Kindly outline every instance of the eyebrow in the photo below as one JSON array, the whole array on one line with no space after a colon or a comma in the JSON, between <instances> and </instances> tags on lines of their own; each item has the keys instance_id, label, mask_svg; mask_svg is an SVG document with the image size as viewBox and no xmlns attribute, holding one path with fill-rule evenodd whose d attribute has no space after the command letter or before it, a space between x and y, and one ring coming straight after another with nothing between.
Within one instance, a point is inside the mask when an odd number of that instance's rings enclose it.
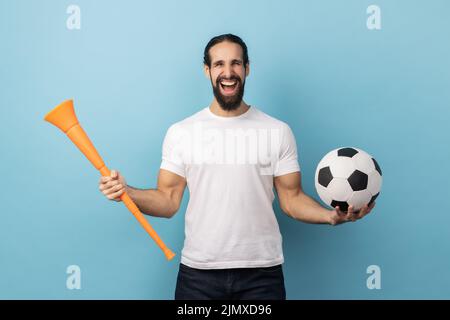
<instances>
[{"instance_id":1,"label":"eyebrow","mask_svg":"<svg viewBox=\"0 0 450 320\"><path fill-rule=\"evenodd\" d=\"M233 63L238 62L240 63L243 63L243 60L241 59L234 59L230 61ZM218 60L216 61L215 61L211 64L216 65L220 63L222 63L225 61L223 60Z\"/></svg>"}]
</instances>

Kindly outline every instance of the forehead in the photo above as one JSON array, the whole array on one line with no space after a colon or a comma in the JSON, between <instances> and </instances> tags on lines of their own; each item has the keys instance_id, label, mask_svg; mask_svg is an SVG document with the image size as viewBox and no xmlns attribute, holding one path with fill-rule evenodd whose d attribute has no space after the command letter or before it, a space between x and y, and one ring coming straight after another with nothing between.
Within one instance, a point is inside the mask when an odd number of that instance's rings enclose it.
<instances>
[{"instance_id":1,"label":"forehead","mask_svg":"<svg viewBox=\"0 0 450 320\"><path fill-rule=\"evenodd\" d=\"M209 54L212 62L220 60L225 60L223 61L238 59L242 60L243 58L243 51L240 45L232 42L231 42L226 41L219 43L210 48Z\"/></svg>"}]
</instances>

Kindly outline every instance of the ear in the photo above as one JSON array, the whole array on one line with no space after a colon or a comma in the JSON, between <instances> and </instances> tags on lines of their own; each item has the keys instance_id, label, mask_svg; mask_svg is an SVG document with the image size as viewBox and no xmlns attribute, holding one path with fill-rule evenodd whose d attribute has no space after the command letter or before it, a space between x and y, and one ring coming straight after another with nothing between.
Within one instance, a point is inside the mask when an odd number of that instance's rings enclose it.
<instances>
[{"instance_id":1,"label":"ear","mask_svg":"<svg viewBox=\"0 0 450 320\"><path fill-rule=\"evenodd\" d=\"M247 63L246 66L246 76L247 78L250 72L250 63Z\"/></svg>"},{"instance_id":2,"label":"ear","mask_svg":"<svg viewBox=\"0 0 450 320\"><path fill-rule=\"evenodd\" d=\"M204 64L204 73L206 78L210 79L210 67L209 69L208 65Z\"/></svg>"}]
</instances>

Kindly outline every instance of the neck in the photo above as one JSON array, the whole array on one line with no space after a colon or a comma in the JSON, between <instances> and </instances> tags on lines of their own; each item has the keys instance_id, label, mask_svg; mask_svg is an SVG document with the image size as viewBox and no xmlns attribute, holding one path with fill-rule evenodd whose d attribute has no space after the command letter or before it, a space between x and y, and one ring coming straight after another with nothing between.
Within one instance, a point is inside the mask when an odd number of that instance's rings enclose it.
<instances>
[{"instance_id":1,"label":"neck","mask_svg":"<svg viewBox=\"0 0 450 320\"><path fill-rule=\"evenodd\" d=\"M222 109L222 108L215 98L214 98L213 102L210 104L209 108L211 112L218 116L227 117L235 117L240 115L246 112L250 107L242 100L238 108L229 111L227 110Z\"/></svg>"}]
</instances>

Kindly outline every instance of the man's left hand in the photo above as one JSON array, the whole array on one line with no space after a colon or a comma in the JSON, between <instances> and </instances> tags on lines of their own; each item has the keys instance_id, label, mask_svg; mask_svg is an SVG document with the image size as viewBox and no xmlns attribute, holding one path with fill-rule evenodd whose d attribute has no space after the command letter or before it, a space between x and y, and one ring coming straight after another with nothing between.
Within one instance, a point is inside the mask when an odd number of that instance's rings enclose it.
<instances>
[{"instance_id":1,"label":"man's left hand","mask_svg":"<svg viewBox=\"0 0 450 320\"><path fill-rule=\"evenodd\" d=\"M331 210L330 223L332 225L337 225L348 222L354 222L362 218L371 212L375 205L375 201L370 204L371 205L366 205L363 207L358 211L354 211L354 210L353 206L349 206L347 213L346 212L342 212L338 206L336 206L334 210Z\"/></svg>"}]
</instances>

